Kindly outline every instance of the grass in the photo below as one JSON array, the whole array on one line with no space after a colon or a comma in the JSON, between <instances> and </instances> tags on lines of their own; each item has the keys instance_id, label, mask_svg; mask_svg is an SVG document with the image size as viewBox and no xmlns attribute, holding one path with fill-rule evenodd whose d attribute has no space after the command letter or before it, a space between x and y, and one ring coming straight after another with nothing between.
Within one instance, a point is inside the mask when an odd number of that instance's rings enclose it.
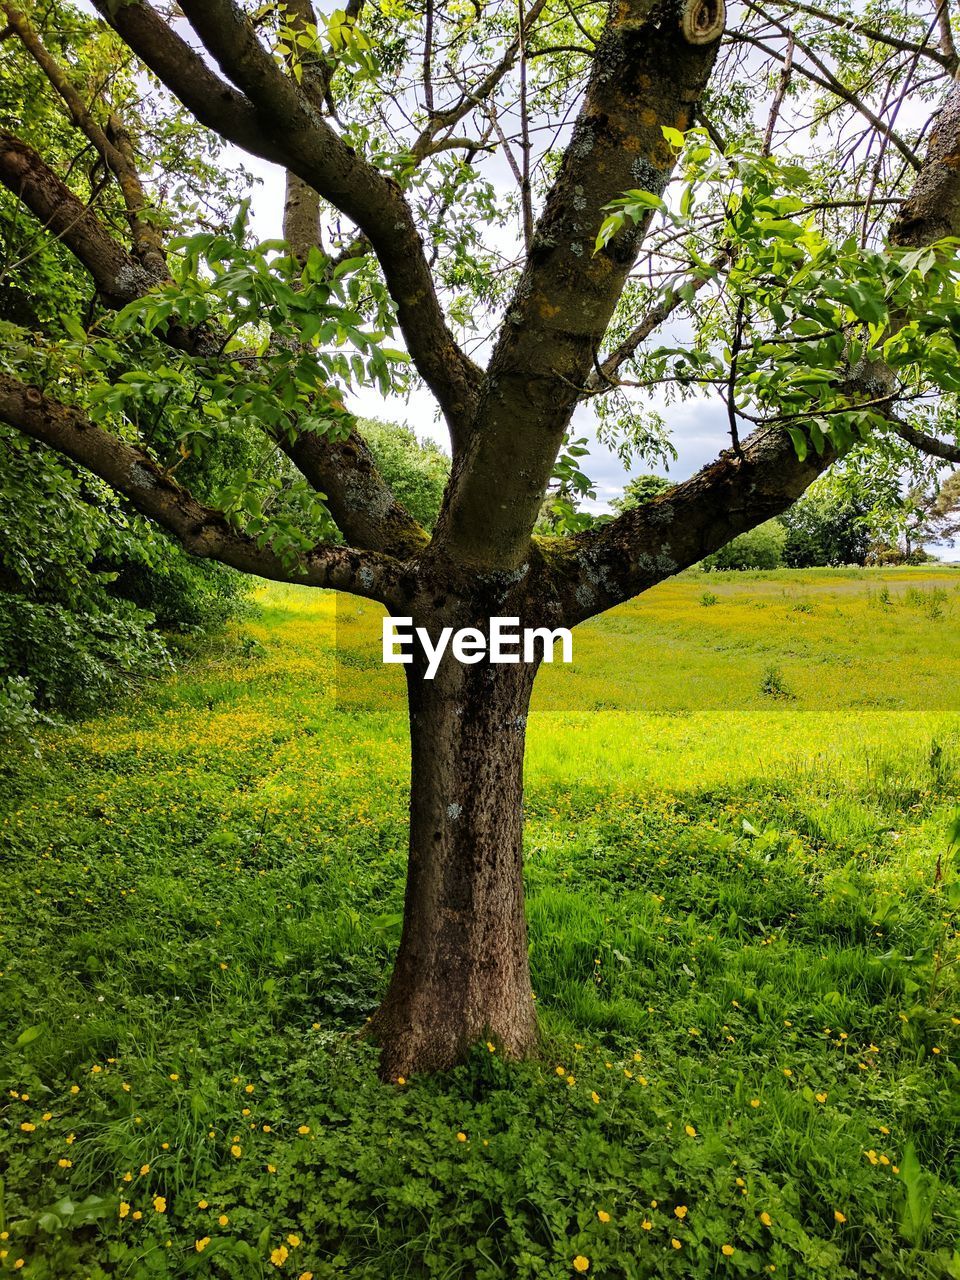
<instances>
[{"instance_id":1,"label":"grass","mask_svg":"<svg viewBox=\"0 0 960 1280\"><path fill-rule=\"evenodd\" d=\"M0 778L0 856L5 882L0 940L0 1170L0 1269L43 1280L114 1277L562 1278L586 1272L601 1277L900 1277L915 1280L960 1276L957 921L960 893L948 835L960 798L960 572L919 570L712 576L685 576L575 633L574 666L545 671L530 724L527 875L532 964L544 1041L538 1061L510 1066L483 1044L458 1071L393 1087L376 1082L370 1048L353 1035L382 993L398 933L405 863L406 743L398 668L382 669L373 609L278 586L262 591L259 614L226 642L109 716L44 737L41 760L10 760Z\"/></svg>"}]
</instances>

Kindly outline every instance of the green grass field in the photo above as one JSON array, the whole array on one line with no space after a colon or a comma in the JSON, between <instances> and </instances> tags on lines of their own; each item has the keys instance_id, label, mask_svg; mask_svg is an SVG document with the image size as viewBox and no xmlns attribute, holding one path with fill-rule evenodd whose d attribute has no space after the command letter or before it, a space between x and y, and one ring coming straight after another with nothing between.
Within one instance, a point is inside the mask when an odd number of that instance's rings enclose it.
<instances>
[{"instance_id":1,"label":"green grass field","mask_svg":"<svg viewBox=\"0 0 960 1280\"><path fill-rule=\"evenodd\" d=\"M44 735L41 758L8 759L0 776L0 861L4 879L0 953L0 1270L48 1280L187 1276L357 1278L700 1277L960 1277L960 983L957 970L960 885L949 833L960 802L960 570L936 569L684 576L575 633L574 666L544 670L529 725L527 873L531 960L544 1040L540 1060L511 1066L481 1044L466 1065L444 1077L379 1084L371 1048L354 1035L382 993L398 935L405 862L406 747L401 668L382 668L375 609L296 588L263 588L255 616L171 678L99 720Z\"/></svg>"}]
</instances>

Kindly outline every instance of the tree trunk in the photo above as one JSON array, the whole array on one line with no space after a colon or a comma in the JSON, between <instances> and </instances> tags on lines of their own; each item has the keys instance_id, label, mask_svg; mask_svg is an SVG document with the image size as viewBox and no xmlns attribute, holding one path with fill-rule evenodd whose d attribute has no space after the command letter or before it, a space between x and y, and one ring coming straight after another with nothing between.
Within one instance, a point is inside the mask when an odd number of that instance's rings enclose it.
<instances>
[{"instance_id":1,"label":"tree trunk","mask_svg":"<svg viewBox=\"0 0 960 1280\"><path fill-rule=\"evenodd\" d=\"M421 661L407 667L412 752L409 864L402 935L394 971L383 1003L370 1023L369 1034L381 1047L381 1074L387 1079L446 1068L461 1060L472 1043L487 1038L509 1057L527 1056L535 1046L536 1030L528 962L522 874L522 789L526 718L536 669L534 664L464 665L447 654L434 680L425 680Z\"/></svg>"}]
</instances>

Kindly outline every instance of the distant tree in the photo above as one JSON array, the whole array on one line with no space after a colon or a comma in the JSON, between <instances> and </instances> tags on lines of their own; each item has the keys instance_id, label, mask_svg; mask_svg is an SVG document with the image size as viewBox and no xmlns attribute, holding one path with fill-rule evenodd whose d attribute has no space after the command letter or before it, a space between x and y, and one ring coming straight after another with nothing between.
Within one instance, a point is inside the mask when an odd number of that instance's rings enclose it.
<instances>
[{"instance_id":1,"label":"distant tree","mask_svg":"<svg viewBox=\"0 0 960 1280\"><path fill-rule=\"evenodd\" d=\"M870 516L874 504L870 496L851 486L838 484L831 474L817 481L781 518L786 534L782 560L787 566L797 568L864 563L874 538Z\"/></svg>"},{"instance_id":2,"label":"distant tree","mask_svg":"<svg viewBox=\"0 0 960 1280\"><path fill-rule=\"evenodd\" d=\"M904 553L909 557L922 550L924 543L935 542L952 546L956 537L960 535L960 471L952 471L944 478L939 477L927 483L918 483L910 488L904 506L903 533Z\"/></svg>"},{"instance_id":3,"label":"distant tree","mask_svg":"<svg viewBox=\"0 0 960 1280\"><path fill-rule=\"evenodd\" d=\"M672 482L656 474L641 474L631 478L624 488L622 495L612 500L610 504L614 511L622 513L652 500L672 488Z\"/></svg>"},{"instance_id":4,"label":"distant tree","mask_svg":"<svg viewBox=\"0 0 960 1280\"><path fill-rule=\"evenodd\" d=\"M782 566L784 549L788 534L779 520L770 520L741 535L701 562L701 566L705 571L724 570L771 570Z\"/></svg>"},{"instance_id":5,"label":"distant tree","mask_svg":"<svg viewBox=\"0 0 960 1280\"><path fill-rule=\"evenodd\" d=\"M427 440L419 440L412 431L398 424L369 419L359 419L358 424L380 471L396 498L426 530L431 531L436 524L450 471L450 459L439 447Z\"/></svg>"}]
</instances>

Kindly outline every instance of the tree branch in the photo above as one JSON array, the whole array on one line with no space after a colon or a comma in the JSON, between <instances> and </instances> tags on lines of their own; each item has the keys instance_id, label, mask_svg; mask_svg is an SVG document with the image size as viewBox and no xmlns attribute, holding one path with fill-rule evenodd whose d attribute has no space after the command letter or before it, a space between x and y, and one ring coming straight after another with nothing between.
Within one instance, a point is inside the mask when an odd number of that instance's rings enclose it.
<instances>
[{"instance_id":1,"label":"tree branch","mask_svg":"<svg viewBox=\"0 0 960 1280\"><path fill-rule=\"evenodd\" d=\"M411 153L416 163L430 154L435 139L441 132L454 128L471 110L487 101L498 85L514 66L521 48L521 39L519 34L511 40L500 60L472 90L465 90L457 102L448 107L430 112L430 118L411 149ZM524 19L524 30L528 35L545 6L547 0L536 0Z\"/></svg>"},{"instance_id":2,"label":"tree branch","mask_svg":"<svg viewBox=\"0 0 960 1280\"><path fill-rule=\"evenodd\" d=\"M847 103L866 119L880 134L891 141L915 171L920 169L920 161L916 154L903 139L866 105L858 95L844 86L809 48L794 37L794 43L822 73L812 70L803 63L794 60L793 67L796 72ZM786 57L760 40L741 31L735 34L734 39L751 45L782 64L786 64ZM763 16L767 16L759 7L751 3L750 7ZM768 18L773 25L780 26L775 19Z\"/></svg>"},{"instance_id":3,"label":"tree branch","mask_svg":"<svg viewBox=\"0 0 960 1280\"><path fill-rule=\"evenodd\" d=\"M949 463L960 464L960 445L943 441L936 437L914 428L894 414L890 413L886 415L896 435L920 451Z\"/></svg>"},{"instance_id":4,"label":"tree branch","mask_svg":"<svg viewBox=\"0 0 960 1280\"><path fill-rule=\"evenodd\" d=\"M837 456L828 440L821 455L811 452L801 460L785 431L762 426L743 442L740 458L729 451L688 481L656 499L628 511L609 524L570 539L570 555L552 558L558 616L575 623L625 600L703 558L739 534L784 511ZM960 81L953 82L914 188L891 230L890 242L899 246L923 246L947 234L960 235L960 176L955 172L960 151ZM883 411L897 434L919 449L947 461L960 461L960 449L916 430L896 418L892 398L885 397ZM851 400L876 398L876 381L884 376L884 366L868 365L848 378L844 390Z\"/></svg>"},{"instance_id":5,"label":"tree branch","mask_svg":"<svg viewBox=\"0 0 960 1280\"><path fill-rule=\"evenodd\" d=\"M858 34L873 42L882 44L900 51L919 54L929 58L948 70L952 71L956 69L957 62L955 52L952 58L947 52L938 50L927 44L922 44L903 38L895 36L864 23L829 12L813 4L803 3L798 0L782 0L783 5L795 12L808 14L845 31ZM946 0L941 5L941 13L947 8Z\"/></svg>"},{"instance_id":6,"label":"tree branch","mask_svg":"<svg viewBox=\"0 0 960 1280\"><path fill-rule=\"evenodd\" d=\"M731 450L688 480L651 501L626 511L609 524L569 539L569 553L550 559L559 615L568 626L607 610L705 558L740 534L783 512L836 457L828 448L822 457L812 453L801 462L789 437L779 429L761 428L742 441L739 458Z\"/></svg>"},{"instance_id":7,"label":"tree branch","mask_svg":"<svg viewBox=\"0 0 960 1280\"><path fill-rule=\"evenodd\" d=\"M663 299L652 306L627 336L603 361L598 364L587 378L584 389L586 395L597 395L618 385L615 374L636 352L640 345L668 319L686 301L681 297L680 290L685 283L696 293L727 267L732 260L732 252L723 251L710 262L711 272L695 271L688 276L675 278L664 291Z\"/></svg>"},{"instance_id":8,"label":"tree branch","mask_svg":"<svg viewBox=\"0 0 960 1280\"><path fill-rule=\"evenodd\" d=\"M44 227L65 244L89 272L99 292L108 306L121 307L144 293L158 279L135 260L124 247L115 241L93 210L76 197L47 165L35 150L7 130L0 129L0 180L34 215Z\"/></svg>"},{"instance_id":9,"label":"tree branch","mask_svg":"<svg viewBox=\"0 0 960 1280\"><path fill-rule=\"evenodd\" d=\"M154 273L165 273L165 259L160 235L149 219L142 216L149 206L135 161L130 137L118 119L112 118L105 131L88 110L79 91L44 46L36 32L25 16L12 4L5 2L2 6L10 26L63 101L73 123L96 148L106 166L115 176L126 207L131 231L134 252L145 268Z\"/></svg>"},{"instance_id":10,"label":"tree branch","mask_svg":"<svg viewBox=\"0 0 960 1280\"><path fill-rule=\"evenodd\" d=\"M181 6L204 46L241 93L239 105L232 90L224 107L222 90L212 111L207 101L211 72L204 70L204 92L198 89L197 55L166 26L166 36L156 30L157 14L141 0L117 6L114 0L94 0L97 8L132 48L198 119L241 146L294 172L355 223L369 239L382 266L411 358L443 410L455 447L462 442L475 406L481 373L457 346L443 315L413 216L400 188L363 159L334 132L292 78L286 76L260 42L242 11L230 0L185 0ZM150 38L145 38L138 21L143 16Z\"/></svg>"},{"instance_id":11,"label":"tree branch","mask_svg":"<svg viewBox=\"0 0 960 1280\"><path fill-rule=\"evenodd\" d=\"M330 441L309 433L300 434L291 443L282 432L276 441L313 486L325 495L332 516L346 538L357 545L403 558L419 551L428 539L424 531L395 499L362 438L354 430L346 441ZM118 309L139 298L160 281L148 274L123 246L117 243L94 213L78 199L32 148L6 131L0 130L0 181L25 204L44 226L58 236L90 273L106 306ZM193 357L219 358L225 335L210 326L185 326L173 321L157 333L167 344ZM239 351L231 357L242 365L245 357Z\"/></svg>"},{"instance_id":12,"label":"tree branch","mask_svg":"<svg viewBox=\"0 0 960 1280\"><path fill-rule=\"evenodd\" d=\"M614 7L595 56L583 104L559 173L537 225L523 275L496 343L468 451L453 473L450 496L435 534L457 558L511 568L522 562L563 435L593 367L596 354L649 223L624 228L598 253L593 248L609 202L633 187L662 192L674 166L676 157L661 133L665 124L684 131L690 124L715 59L724 20L723 0L690 0L682 6L682 23L671 0L627 0Z\"/></svg>"},{"instance_id":13,"label":"tree branch","mask_svg":"<svg viewBox=\"0 0 960 1280\"><path fill-rule=\"evenodd\" d=\"M305 554L298 565L292 567L250 537L233 529L222 512L203 505L159 466L145 450L125 442L89 421L82 413L5 374L0 374L0 419L16 429L63 454L103 479L143 514L162 526L195 556L217 560L239 570L278 581L334 588L375 600L387 600L399 563L377 553L321 544Z\"/></svg>"}]
</instances>

